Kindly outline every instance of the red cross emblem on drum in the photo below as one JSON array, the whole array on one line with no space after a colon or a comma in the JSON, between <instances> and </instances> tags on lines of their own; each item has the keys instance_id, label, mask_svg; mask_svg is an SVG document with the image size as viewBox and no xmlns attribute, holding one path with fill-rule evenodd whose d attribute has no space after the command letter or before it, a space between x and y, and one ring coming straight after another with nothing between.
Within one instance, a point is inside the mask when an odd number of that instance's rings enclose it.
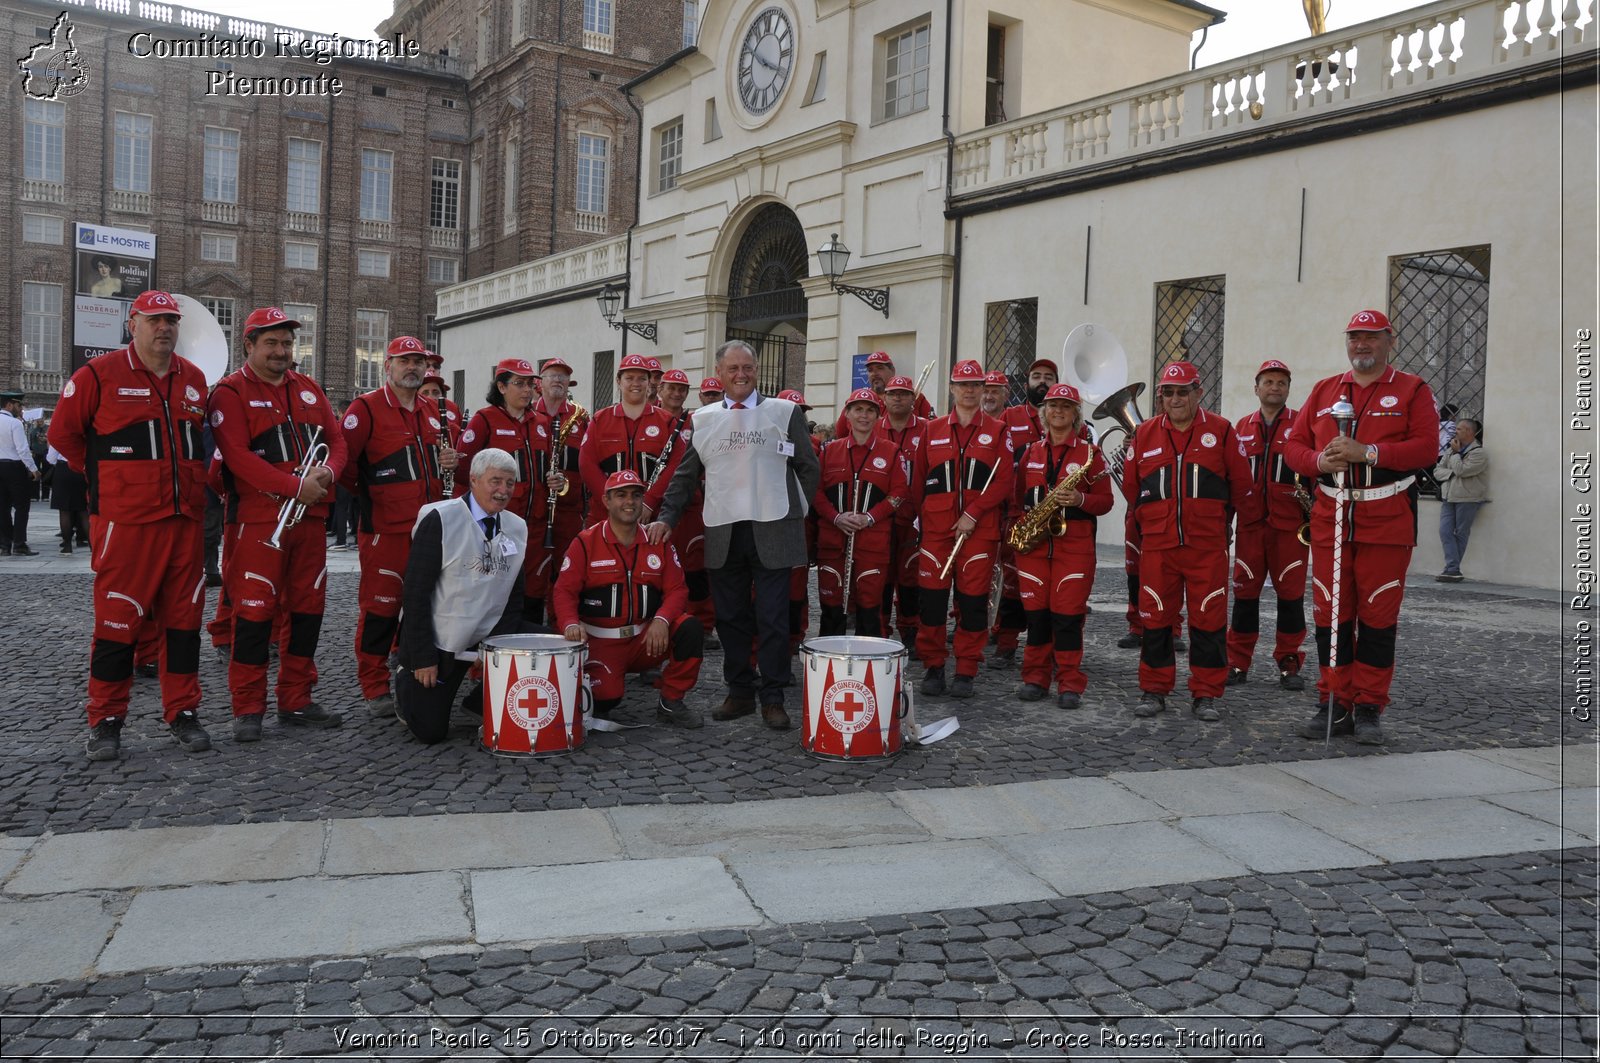
<instances>
[{"instance_id":1,"label":"red cross emblem on drum","mask_svg":"<svg viewBox=\"0 0 1600 1063\"><path fill-rule=\"evenodd\" d=\"M550 724L556 717L560 700L559 691L546 679L536 675L520 679L507 690L505 710L517 724L525 729L536 731Z\"/></svg>"},{"instance_id":2,"label":"red cross emblem on drum","mask_svg":"<svg viewBox=\"0 0 1600 1063\"><path fill-rule=\"evenodd\" d=\"M872 691L861 682L851 679L836 679L823 697L822 712L829 722L840 734L854 734L864 729L875 718L876 702Z\"/></svg>"}]
</instances>

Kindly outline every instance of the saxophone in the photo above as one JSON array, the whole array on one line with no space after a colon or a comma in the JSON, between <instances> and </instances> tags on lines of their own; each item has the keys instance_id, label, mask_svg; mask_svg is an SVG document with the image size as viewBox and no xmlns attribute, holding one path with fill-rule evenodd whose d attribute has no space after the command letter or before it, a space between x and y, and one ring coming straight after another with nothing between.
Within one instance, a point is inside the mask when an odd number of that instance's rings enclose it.
<instances>
[{"instance_id":1,"label":"saxophone","mask_svg":"<svg viewBox=\"0 0 1600 1063\"><path fill-rule=\"evenodd\" d=\"M544 548L553 548L555 510L559 499L567 494L571 487L571 481L565 477L564 461L567 437L578 422L587 417L587 411L579 404L574 402L566 420L558 425L551 440L551 450L550 469L563 472L563 484L559 490L553 489L548 492ZM530 484L530 502L533 497Z\"/></svg>"},{"instance_id":2,"label":"saxophone","mask_svg":"<svg viewBox=\"0 0 1600 1063\"><path fill-rule=\"evenodd\" d=\"M1091 461L1062 478L1040 502L1028 510L1007 534L1007 544L1018 553L1032 552L1047 539L1065 533L1065 519L1061 517L1060 512L1068 492L1093 483L1109 473L1109 466L1105 466L1094 478L1086 480Z\"/></svg>"}]
</instances>

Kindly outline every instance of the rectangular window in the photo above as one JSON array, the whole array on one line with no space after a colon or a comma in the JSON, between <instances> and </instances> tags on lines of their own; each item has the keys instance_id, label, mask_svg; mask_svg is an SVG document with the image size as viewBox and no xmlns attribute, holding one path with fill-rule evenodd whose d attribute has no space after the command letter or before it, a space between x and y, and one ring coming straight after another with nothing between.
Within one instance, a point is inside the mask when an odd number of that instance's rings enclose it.
<instances>
[{"instance_id":1,"label":"rectangular window","mask_svg":"<svg viewBox=\"0 0 1600 1063\"><path fill-rule=\"evenodd\" d=\"M1038 356L1038 298L1026 298L987 304L985 308L985 369L1005 373L1010 381L1012 402L1020 400L1025 390L1028 368Z\"/></svg>"},{"instance_id":2,"label":"rectangular window","mask_svg":"<svg viewBox=\"0 0 1600 1063\"><path fill-rule=\"evenodd\" d=\"M358 273L363 276L387 278L390 274L390 267L391 257L389 252L363 249L358 251Z\"/></svg>"},{"instance_id":3,"label":"rectangular window","mask_svg":"<svg viewBox=\"0 0 1600 1063\"><path fill-rule=\"evenodd\" d=\"M204 157L203 196L207 202L238 203L239 131L231 129L207 126L204 131Z\"/></svg>"},{"instance_id":4,"label":"rectangular window","mask_svg":"<svg viewBox=\"0 0 1600 1063\"><path fill-rule=\"evenodd\" d=\"M430 283L449 284L458 282L459 277L459 262L454 259L438 257L429 257L428 262L427 278Z\"/></svg>"},{"instance_id":5,"label":"rectangular window","mask_svg":"<svg viewBox=\"0 0 1600 1063\"><path fill-rule=\"evenodd\" d=\"M114 119L114 149L113 190L143 193L150 192L152 116L135 114L118 111Z\"/></svg>"},{"instance_id":6,"label":"rectangular window","mask_svg":"<svg viewBox=\"0 0 1600 1063\"><path fill-rule=\"evenodd\" d=\"M613 367L615 360L615 352L607 350L594 352L593 358L594 374L592 389L594 408L601 409L612 404L615 400L614 395L614 380Z\"/></svg>"},{"instance_id":7,"label":"rectangular window","mask_svg":"<svg viewBox=\"0 0 1600 1063\"><path fill-rule=\"evenodd\" d=\"M23 368L46 372L62 372L61 328L62 318L62 286L55 284L25 282L23 284Z\"/></svg>"},{"instance_id":8,"label":"rectangular window","mask_svg":"<svg viewBox=\"0 0 1600 1063\"><path fill-rule=\"evenodd\" d=\"M202 233L200 255L201 261L224 263L235 263L237 259L237 240L235 236L211 233Z\"/></svg>"},{"instance_id":9,"label":"rectangular window","mask_svg":"<svg viewBox=\"0 0 1600 1063\"><path fill-rule=\"evenodd\" d=\"M393 152L371 149L363 149L361 155L360 220L387 222L392 219Z\"/></svg>"},{"instance_id":10,"label":"rectangular window","mask_svg":"<svg viewBox=\"0 0 1600 1063\"><path fill-rule=\"evenodd\" d=\"M697 41L699 22L699 0L684 0L683 13L683 23L681 44L683 48L693 47Z\"/></svg>"},{"instance_id":11,"label":"rectangular window","mask_svg":"<svg viewBox=\"0 0 1600 1063\"><path fill-rule=\"evenodd\" d=\"M56 244L64 243L64 224L62 218L48 215L25 213L23 217L23 238L25 242Z\"/></svg>"},{"instance_id":12,"label":"rectangular window","mask_svg":"<svg viewBox=\"0 0 1600 1063\"><path fill-rule=\"evenodd\" d=\"M234 358L233 338L235 321L235 301L231 298L199 296L199 301L212 315L223 332L229 356L229 366L238 364Z\"/></svg>"},{"instance_id":13,"label":"rectangular window","mask_svg":"<svg viewBox=\"0 0 1600 1063\"><path fill-rule=\"evenodd\" d=\"M363 392L373 390L381 386L383 381L382 366L388 335L388 315L387 311L358 309L356 313L356 332L355 343L356 365L356 388Z\"/></svg>"},{"instance_id":14,"label":"rectangular window","mask_svg":"<svg viewBox=\"0 0 1600 1063\"><path fill-rule=\"evenodd\" d=\"M64 183L64 141L65 105L58 101L45 101L27 97L24 101L25 133L24 140L24 179L58 183Z\"/></svg>"},{"instance_id":15,"label":"rectangular window","mask_svg":"<svg viewBox=\"0 0 1600 1063\"><path fill-rule=\"evenodd\" d=\"M1192 362L1198 371L1202 387L1200 406L1212 412L1220 412L1225 312L1225 276L1211 276L1157 284L1156 299L1153 377L1169 362L1180 360Z\"/></svg>"},{"instance_id":16,"label":"rectangular window","mask_svg":"<svg viewBox=\"0 0 1600 1063\"><path fill-rule=\"evenodd\" d=\"M599 215L605 215L607 208L608 162L608 138L581 133L578 137L576 209L581 212Z\"/></svg>"},{"instance_id":17,"label":"rectangular window","mask_svg":"<svg viewBox=\"0 0 1600 1063\"><path fill-rule=\"evenodd\" d=\"M293 304L285 303L282 308L289 317L300 322L300 327L295 334L295 366L298 371L316 378L318 368L316 358L317 326L317 312L315 306L307 304Z\"/></svg>"},{"instance_id":18,"label":"rectangular window","mask_svg":"<svg viewBox=\"0 0 1600 1063\"><path fill-rule=\"evenodd\" d=\"M320 187L322 146L321 142L289 137L287 147L286 209L291 212L318 214L321 209Z\"/></svg>"},{"instance_id":19,"label":"rectangular window","mask_svg":"<svg viewBox=\"0 0 1600 1063\"><path fill-rule=\"evenodd\" d=\"M926 22L882 40L882 118L890 119L925 109L928 103L930 52L930 25Z\"/></svg>"},{"instance_id":20,"label":"rectangular window","mask_svg":"<svg viewBox=\"0 0 1600 1063\"><path fill-rule=\"evenodd\" d=\"M287 242L285 246L284 266L288 269L313 270L318 269L318 248L316 244L300 242Z\"/></svg>"},{"instance_id":21,"label":"rectangular window","mask_svg":"<svg viewBox=\"0 0 1600 1063\"><path fill-rule=\"evenodd\" d=\"M441 335L437 327L436 316L429 313L425 318L425 324L423 340L428 349L437 352L441 346Z\"/></svg>"},{"instance_id":22,"label":"rectangular window","mask_svg":"<svg viewBox=\"0 0 1600 1063\"><path fill-rule=\"evenodd\" d=\"M519 168L519 140L515 137L510 137L506 142L504 151L502 220L504 233L511 233L516 231L518 220L518 196L520 175Z\"/></svg>"},{"instance_id":23,"label":"rectangular window","mask_svg":"<svg viewBox=\"0 0 1600 1063\"><path fill-rule=\"evenodd\" d=\"M613 0L584 0L584 32L608 37L613 35Z\"/></svg>"},{"instance_id":24,"label":"rectangular window","mask_svg":"<svg viewBox=\"0 0 1600 1063\"><path fill-rule=\"evenodd\" d=\"M432 162L430 194L430 227L438 229L458 230L460 226L461 166L457 160L434 158Z\"/></svg>"},{"instance_id":25,"label":"rectangular window","mask_svg":"<svg viewBox=\"0 0 1600 1063\"><path fill-rule=\"evenodd\" d=\"M470 164L469 209L469 246L476 247L480 243L481 237L483 190L483 169L481 159L475 155Z\"/></svg>"},{"instance_id":26,"label":"rectangular window","mask_svg":"<svg viewBox=\"0 0 1600 1063\"><path fill-rule=\"evenodd\" d=\"M656 191L666 191L675 187L682 168L683 132L682 118L658 129L656 139Z\"/></svg>"}]
</instances>

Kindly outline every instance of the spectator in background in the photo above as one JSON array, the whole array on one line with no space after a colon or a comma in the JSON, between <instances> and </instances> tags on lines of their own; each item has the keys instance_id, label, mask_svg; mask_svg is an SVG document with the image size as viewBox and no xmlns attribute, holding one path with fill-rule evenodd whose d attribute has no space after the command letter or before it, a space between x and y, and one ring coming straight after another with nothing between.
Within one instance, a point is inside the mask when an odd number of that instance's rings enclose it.
<instances>
[{"instance_id":1,"label":"spectator in background","mask_svg":"<svg viewBox=\"0 0 1600 1063\"><path fill-rule=\"evenodd\" d=\"M46 453L52 470L51 508L58 512L61 543L59 552L64 555L73 553L74 540L78 546L86 547L90 546L88 517L87 480L83 475L72 470L60 453L51 446Z\"/></svg>"},{"instance_id":2,"label":"spectator in background","mask_svg":"<svg viewBox=\"0 0 1600 1063\"><path fill-rule=\"evenodd\" d=\"M1440 582L1461 582L1465 578L1460 569L1474 520L1480 506L1488 501L1488 476L1489 458L1480 438L1481 424L1474 418L1458 418L1454 432L1432 473L1440 486L1441 508L1439 532L1444 556L1444 569L1435 579Z\"/></svg>"},{"instance_id":3,"label":"spectator in background","mask_svg":"<svg viewBox=\"0 0 1600 1063\"><path fill-rule=\"evenodd\" d=\"M0 392L0 554L31 555L35 553L27 543L28 516L39 472L25 428L21 420L23 392Z\"/></svg>"},{"instance_id":4,"label":"spectator in background","mask_svg":"<svg viewBox=\"0 0 1600 1063\"><path fill-rule=\"evenodd\" d=\"M1447 451L1457 432L1457 416L1460 409L1455 403L1443 403L1439 411L1440 423L1439 436L1439 450L1441 459Z\"/></svg>"}]
</instances>

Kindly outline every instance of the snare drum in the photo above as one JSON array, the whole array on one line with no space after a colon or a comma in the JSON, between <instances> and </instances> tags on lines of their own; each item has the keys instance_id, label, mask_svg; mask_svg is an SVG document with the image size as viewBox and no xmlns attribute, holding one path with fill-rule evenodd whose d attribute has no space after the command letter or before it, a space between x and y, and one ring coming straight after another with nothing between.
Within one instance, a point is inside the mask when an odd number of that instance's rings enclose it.
<instances>
[{"instance_id":1,"label":"snare drum","mask_svg":"<svg viewBox=\"0 0 1600 1063\"><path fill-rule=\"evenodd\" d=\"M499 756L540 758L565 754L582 747L585 736L583 710L588 693L582 679L588 646L551 634L523 634L488 638L481 649L484 684L482 743L485 749Z\"/></svg>"},{"instance_id":2,"label":"snare drum","mask_svg":"<svg viewBox=\"0 0 1600 1063\"><path fill-rule=\"evenodd\" d=\"M909 694L902 688L907 652L899 641L870 637L832 636L807 639L800 648L806 709L802 730L802 749L821 760L890 759L902 751L901 719L907 711Z\"/></svg>"}]
</instances>

